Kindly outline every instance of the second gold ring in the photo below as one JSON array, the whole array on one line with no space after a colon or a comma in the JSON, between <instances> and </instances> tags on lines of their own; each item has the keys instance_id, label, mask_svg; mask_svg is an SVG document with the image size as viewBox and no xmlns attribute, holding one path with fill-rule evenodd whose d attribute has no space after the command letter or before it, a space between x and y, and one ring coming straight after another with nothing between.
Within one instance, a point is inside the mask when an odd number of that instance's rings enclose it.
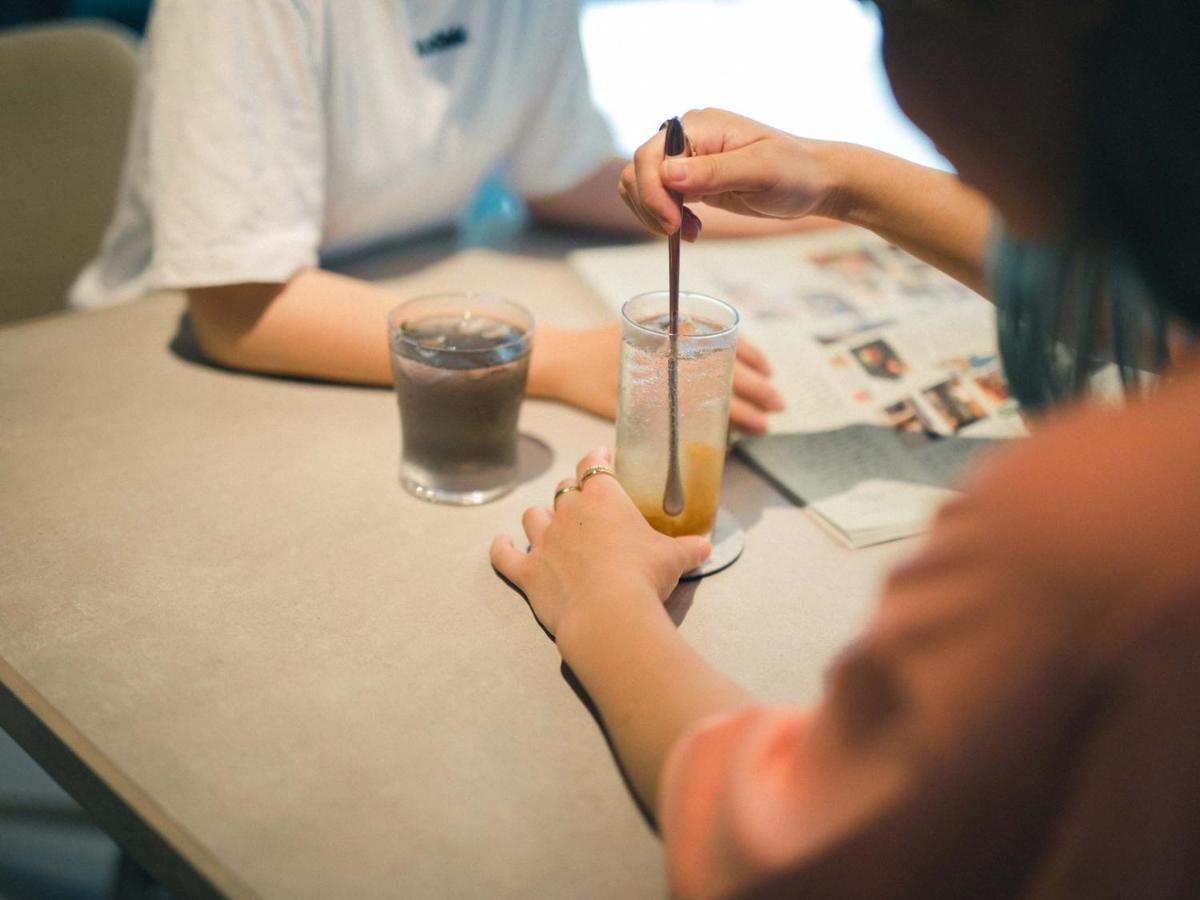
<instances>
[{"instance_id":1,"label":"second gold ring","mask_svg":"<svg viewBox=\"0 0 1200 900\"><path fill-rule=\"evenodd\" d=\"M564 494L573 491L581 490L578 484L569 484L558 488L554 493L552 501L552 507L555 507L559 498Z\"/></svg>"}]
</instances>

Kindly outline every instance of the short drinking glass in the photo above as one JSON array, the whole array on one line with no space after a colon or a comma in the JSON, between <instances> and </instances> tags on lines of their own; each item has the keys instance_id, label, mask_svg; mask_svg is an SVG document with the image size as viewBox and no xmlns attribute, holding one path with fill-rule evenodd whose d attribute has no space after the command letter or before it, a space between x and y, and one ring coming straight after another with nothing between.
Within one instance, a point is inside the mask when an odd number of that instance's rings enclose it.
<instances>
[{"instance_id":1,"label":"short drinking glass","mask_svg":"<svg viewBox=\"0 0 1200 900\"><path fill-rule=\"evenodd\" d=\"M668 389L668 368L671 352L667 326L669 297L666 290L638 295L624 304L622 311L622 341L615 466L618 479L649 523L657 530L671 536L710 533L716 517L727 442L729 412L739 316L734 307L700 293L679 292L679 326L676 346L678 414L678 454L685 506L679 515L671 516L662 509L669 462L670 411Z\"/></svg>"},{"instance_id":2,"label":"short drinking glass","mask_svg":"<svg viewBox=\"0 0 1200 900\"><path fill-rule=\"evenodd\" d=\"M408 491L425 500L462 505L483 504L509 491L517 480L517 422L526 382L533 329L533 317L519 305L485 294L448 293L410 300L390 312L388 325L391 360L400 412L402 441L400 481Z\"/></svg>"}]
</instances>

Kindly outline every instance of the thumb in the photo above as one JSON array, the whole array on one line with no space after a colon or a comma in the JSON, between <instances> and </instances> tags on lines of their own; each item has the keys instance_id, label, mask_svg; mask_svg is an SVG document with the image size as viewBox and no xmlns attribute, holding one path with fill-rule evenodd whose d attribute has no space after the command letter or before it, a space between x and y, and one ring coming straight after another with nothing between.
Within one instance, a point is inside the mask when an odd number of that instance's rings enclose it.
<instances>
[{"instance_id":1,"label":"thumb","mask_svg":"<svg viewBox=\"0 0 1200 900\"><path fill-rule=\"evenodd\" d=\"M711 542L706 538L699 536L682 536L674 539L680 552L680 562L683 573L695 568L708 558L712 550Z\"/></svg>"},{"instance_id":2,"label":"thumb","mask_svg":"<svg viewBox=\"0 0 1200 900\"><path fill-rule=\"evenodd\" d=\"M705 195L735 192L760 192L768 189L771 181L767 166L753 145L727 152L687 158L673 157L665 159L662 164L662 178L665 186L683 195Z\"/></svg>"}]
</instances>

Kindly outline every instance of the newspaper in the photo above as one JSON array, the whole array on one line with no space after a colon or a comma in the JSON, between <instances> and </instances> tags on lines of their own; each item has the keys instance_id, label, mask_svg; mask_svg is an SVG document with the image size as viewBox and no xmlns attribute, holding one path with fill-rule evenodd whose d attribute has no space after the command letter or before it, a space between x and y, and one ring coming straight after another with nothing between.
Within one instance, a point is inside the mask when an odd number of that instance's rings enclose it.
<instances>
[{"instance_id":1,"label":"newspaper","mask_svg":"<svg viewBox=\"0 0 1200 900\"><path fill-rule=\"evenodd\" d=\"M741 312L741 333L758 344L772 362L775 383L787 399L787 410L771 416L768 435L739 438L738 450L847 544L858 547L920 533L972 459L995 444L1025 434L1024 424L999 367L993 306L969 289L871 233L856 228L839 228L799 235L748 240L698 242L684 247L680 287L725 299ZM638 292L662 288L666 269L661 243L576 251L569 260L614 310Z\"/></svg>"}]
</instances>

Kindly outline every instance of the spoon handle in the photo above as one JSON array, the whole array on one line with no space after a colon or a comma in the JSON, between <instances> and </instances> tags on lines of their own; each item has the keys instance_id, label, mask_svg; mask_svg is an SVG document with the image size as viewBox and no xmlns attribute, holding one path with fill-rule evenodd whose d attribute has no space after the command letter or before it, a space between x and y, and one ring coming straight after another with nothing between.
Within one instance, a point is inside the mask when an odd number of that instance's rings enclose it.
<instances>
[{"instance_id":1,"label":"spoon handle","mask_svg":"<svg viewBox=\"0 0 1200 900\"><path fill-rule=\"evenodd\" d=\"M680 242L681 227L668 237L669 271L669 308L668 325L669 353L667 369L669 417L668 469L662 504L663 512L669 516L676 516L682 513L685 506L685 499L680 469L679 448L678 373L679 287ZM667 156L676 156L685 153L685 142L682 124L676 116L665 123L666 131L665 150ZM670 193L682 209L682 200L675 192Z\"/></svg>"},{"instance_id":2,"label":"spoon handle","mask_svg":"<svg viewBox=\"0 0 1200 900\"><path fill-rule=\"evenodd\" d=\"M682 513L685 503L680 467L678 439L679 424L678 401L678 294L679 236L677 232L669 237L670 310L668 327L669 351L667 370L669 408L669 456L667 477L662 504L664 513L670 516L676 516Z\"/></svg>"}]
</instances>

